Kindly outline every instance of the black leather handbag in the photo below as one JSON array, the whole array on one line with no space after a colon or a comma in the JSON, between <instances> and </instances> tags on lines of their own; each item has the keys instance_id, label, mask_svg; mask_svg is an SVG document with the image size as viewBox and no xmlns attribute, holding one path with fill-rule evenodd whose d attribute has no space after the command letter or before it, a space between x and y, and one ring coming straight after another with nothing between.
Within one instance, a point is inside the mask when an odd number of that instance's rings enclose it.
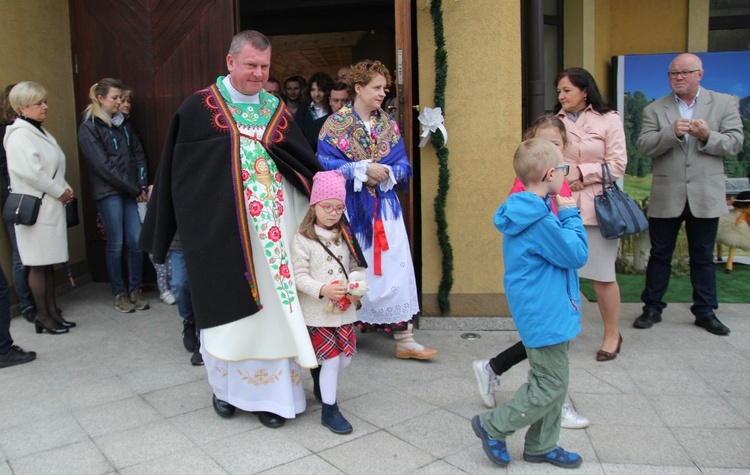
<instances>
[{"instance_id":1,"label":"black leather handbag","mask_svg":"<svg viewBox=\"0 0 750 475\"><path fill-rule=\"evenodd\" d=\"M26 225L30 226L35 224L38 216L39 210L44 193L41 198L31 195L16 193L11 192L6 200L2 213L2 218L4 222L19 225Z\"/></svg>"},{"instance_id":2,"label":"black leather handbag","mask_svg":"<svg viewBox=\"0 0 750 475\"><path fill-rule=\"evenodd\" d=\"M594 202L596 215L601 234L606 239L615 239L640 233L648 228L648 220L635 201L622 191L612 179L608 164L604 163L602 167L602 182L603 194L595 196Z\"/></svg>"},{"instance_id":3,"label":"black leather handbag","mask_svg":"<svg viewBox=\"0 0 750 475\"><path fill-rule=\"evenodd\" d=\"M66 219L68 228L75 226L79 224L78 205L78 200L74 197L69 203L65 205Z\"/></svg>"}]
</instances>

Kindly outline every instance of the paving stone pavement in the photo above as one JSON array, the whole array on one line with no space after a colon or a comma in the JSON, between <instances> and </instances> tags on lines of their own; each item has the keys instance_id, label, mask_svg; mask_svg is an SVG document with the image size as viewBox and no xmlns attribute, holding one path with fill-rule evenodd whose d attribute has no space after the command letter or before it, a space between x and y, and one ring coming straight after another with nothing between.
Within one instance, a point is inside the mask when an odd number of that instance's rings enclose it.
<instances>
[{"instance_id":1,"label":"paving stone pavement","mask_svg":"<svg viewBox=\"0 0 750 475\"><path fill-rule=\"evenodd\" d=\"M253 414L240 413L228 420L215 416L204 367L192 367L181 342L181 321L174 306L163 305L156 292L147 293L152 309L127 316L114 311L108 284L91 283L59 298L66 318L79 324L69 335L34 335L33 326L21 318L13 318L11 330L17 344L40 355L33 363L0 370L0 474L186 474L399 474L520 474L557 473L562 469L522 461L523 433L507 439L512 463L504 469L489 462L470 426L471 417L486 410L479 397L470 365L473 359L487 359L520 339L515 331L481 331L479 340L461 339L462 330L417 330L417 340L441 351L434 361L396 360L393 340L385 334L358 334L358 354L340 379L339 404L355 430L348 436L335 435L320 424L320 405L313 399L310 379L306 377L307 411L275 431L262 426ZM602 325L596 303L584 303L583 331L570 347L571 377L569 396L576 408L593 422L586 430L562 430L560 445L580 453L585 461L578 474L738 475L750 473L750 305L721 305L719 318L733 330L729 337L714 336L693 325L688 304L671 304L664 313L664 321L649 330L636 330L630 325L639 312L639 304L624 304L621 319L623 350L615 361L599 363L593 358L600 344ZM507 401L526 377L528 366L524 362L505 374L495 398ZM439 320L429 318L430 327L440 327Z\"/></svg>"}]
</instances>

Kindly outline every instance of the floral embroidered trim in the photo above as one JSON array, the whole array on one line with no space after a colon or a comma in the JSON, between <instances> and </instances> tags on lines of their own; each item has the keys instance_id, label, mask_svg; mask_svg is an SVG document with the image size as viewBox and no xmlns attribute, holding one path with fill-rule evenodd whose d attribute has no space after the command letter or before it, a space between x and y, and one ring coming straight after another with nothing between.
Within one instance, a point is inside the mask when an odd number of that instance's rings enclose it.
<instances>
[{"instance_id":1,"label":"floral embroidered trim","mask_svg":"<svg viewBox=\"0 0 750 475\"><path fill-rule=\"evenodd\" d=\"M280 101L279 106L267 125L266 132L262 140L264 147L268 149L271 145L280 143L284 140L284 136L288 129L291 116L283 101Z\"/></svg>"},{"instance_id":2,"label":"floral embroidered trim","mask_svg":"<svg viewBox=\"0 0 750 475\"><path fill-rule=\"evenodd\" d=\"M245 206L241 156L240 149L240 135L237 125L232 117L228 106L221 95L216 83L208 88L224 120L228 125L230 130L233 181L235 196L235 203L240 235L246 267L246 271L244 276L247 281L254 300L260 310L262 307L259 294L252 255L251 241L248 224L247 211Z\"/></svg>"},{"instance_id":3,"label":"floral embroidered trim","mask_svg":"<svg viewBox=\"0 0 750 475\"><path fill-rule=\"evenodd\" d=\"M212 124L215 130L222 132L226 132L229 131L230 127L225 118L221 113L219 106L216 101L216 99L211 93L210 87L199 91L196 93L203 96L203 105L210 111L212 111Z\"/></svg>"}]
</instances>

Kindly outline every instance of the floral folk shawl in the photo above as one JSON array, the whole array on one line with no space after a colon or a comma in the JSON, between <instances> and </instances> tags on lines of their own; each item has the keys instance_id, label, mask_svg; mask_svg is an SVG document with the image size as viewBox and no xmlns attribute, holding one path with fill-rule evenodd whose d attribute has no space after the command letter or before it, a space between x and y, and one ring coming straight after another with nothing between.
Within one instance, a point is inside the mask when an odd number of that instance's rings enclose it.
<instances>
[{"instance_id":1,"label":"floral folk shawl","mask_svg":"<svg viewBox=\"0 0 750 475\"><path fill-rule=\"evenodd\" d=\"M317 156L322 167L327 170L339 169L347 180L346 186L347 194L346 203L347 211L352 229L363 249L371 247L373 240L373 223L376 218L387 219L399 219L402 214L402 209L396 193L398 187L403 190L412 172L397 122L381 109L373 112L370 118L371 132L367 131L362 120L349 103L335 113L330 115L319 134ZM387 191L382 191L379 186L369 187L364 184L359 192L354 192L354 168L357 162L367 160L391 167L397 183L396 187Z\"/></svg>"}]
</instances>

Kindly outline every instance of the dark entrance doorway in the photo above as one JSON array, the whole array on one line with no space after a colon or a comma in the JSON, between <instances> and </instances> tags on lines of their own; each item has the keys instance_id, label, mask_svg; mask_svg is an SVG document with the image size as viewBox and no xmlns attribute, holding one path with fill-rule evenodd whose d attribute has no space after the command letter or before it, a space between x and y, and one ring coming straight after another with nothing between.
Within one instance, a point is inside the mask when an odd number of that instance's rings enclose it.
<instances>
[{"instance_id":1,"label":"dark entrance doorway","mask_svg":"<svg viewBox=\"0 0 750 475\"><path fill-rule=\"evenodd\" d=\"M396 98L395 105L387 110L399 123L414 173L409 192L400 196L407 228L410 238L419 288L421 289L421 252L417 251L421 241L419 208L414 204L420 195L419 180L419 154L413 139L417 127L412 98L417 96L416 55L411 45L415 44L414 0L278 0L260 3L252 0L239 0L238 29L255 29L267 35L273 44L271 75L282 82L295 74L308 79L315 72L325 72L334 78L340 68L363 59L380 60L392 71L393 84L390 93Z\"/></svg>"}]
</instances>

